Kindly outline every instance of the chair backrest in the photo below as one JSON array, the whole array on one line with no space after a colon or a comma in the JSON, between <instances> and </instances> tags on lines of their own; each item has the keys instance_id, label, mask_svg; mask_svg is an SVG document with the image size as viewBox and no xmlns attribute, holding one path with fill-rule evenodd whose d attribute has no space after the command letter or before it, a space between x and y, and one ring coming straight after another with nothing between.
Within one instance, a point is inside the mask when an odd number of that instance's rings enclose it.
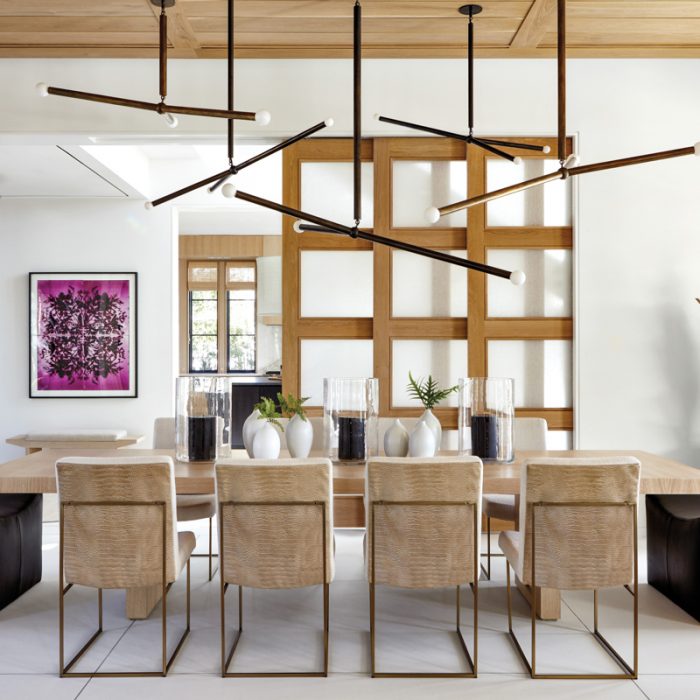
<instances>
[{"instance_id":1,"label":"chair backrest","mask_svg":"<svg viewBox=\"0 0 700 700\"><path fill-rule=\"evenodd\" d=\"M537 586L561 589L594 589L628 584L633 580L636 516L639 490L640 462L632 457L613 458L539 458L528 460L522 466L520 517L521 546L519 551L518 574L525 583L532 584L533 513L535 541L535 582Z\"/></svg>"},{"instance_id":2,"label":"chair backrest","mask_svg":"<svg viewBox=\"0 0 700 700\"><path fill-rule=\"evenodd\" d=\"M173 462L170 457L148 457L105 458L68 457L58 461L56 467L63 545L64 574L67 582L101 588L130 588L162 583L163 559L166 567L166 583L173 582L180 571L175 502L175 486Z\"/></svg>"},{"instance_id":3,"label":"chair backrest","mask_svg":"<svg viewBox=\"0 0 700 700\"><path fill-rule=\"evenodd\" d=\"M174 417L159 417L154 420L153 433L153 449L175 449L176 445L176 423Z\"/></svg>"},{"instance_id":4,"label":"chair backrest","mask_svg":"<svg viewBox=\"0 0 700 700\"><path fill-rule=\"evenodd\" d=\"M528 417L516 417L514 421L514 446L516 450L526 450L531 451L547 449L547 433L548 427L547 422L544 418Z\"/></svg>"},{"instance_id":5,"label":"chair backrest","mask_svg":"<svg viewBox=\"0 0 700 700\"><path fill-rule=\"evenodd\" d=\"M232 460L216 462L216 485L219 508L220 568L224 582L256 588L292 588L331 582L333 575L333 504L332 465L328 459Z\"/></svg>"},{"instance_id":6,"label":"chair backrest","mask_svg":"<svg viewBox=\"0 0 700 700\"><path fill-rule=\"evenodd\" d=\"M409 588L430 588L451 586L474 582L479 574L479 545L481 521L482 463L476 456L417 458L376 457L368 460L366 471L366 497L365 501L367 530L366 555L367 575L370 582Z\"/></svg>"}]
</instances>

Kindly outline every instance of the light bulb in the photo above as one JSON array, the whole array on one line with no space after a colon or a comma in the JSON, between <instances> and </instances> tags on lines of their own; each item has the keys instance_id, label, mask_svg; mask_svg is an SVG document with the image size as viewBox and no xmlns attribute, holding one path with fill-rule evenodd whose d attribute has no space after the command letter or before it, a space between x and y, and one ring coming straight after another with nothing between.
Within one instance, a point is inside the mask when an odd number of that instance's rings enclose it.
<instances>
[{"instance_id":1,"label":"light bulb","mask_svg":"<svg viewBox=\"0 0 700 700\"><path fill-rule=\"evenodd\" d=\"M696 156L700 156L700 142L699 142L694 145L694 153Z\"/></svg>"},{"instance_id":2,"label":"light bulb","mask_svg":"<svg viewBox=\"0 0 700 700\"><path fill-rule=\"evenodd\" d=\"M173 115L169 113L165 112L163 115L164 116L165 120L170 128L176 128L178 125L178 119Z\"/></svg>"},{"instance_id":3,"label":"light bulb","mask_svg":"<svg viewBox=\"0 0 700 700\"><path fill-rule=\"evenodd\" d=\"M146 201L144 204L144 208L147 210L152 210L154 207L153 203L150 201Z\"/></svg>"},{"instance_id":4,"label":"light bulb","mask_svg":"<svg viewBox=\"0 0 700 700\"><path fill-rule=\"evenodd\" d=\"M293 230L297 233L302 233L303 231L301 227L304 223L300 220L296 220L293 225Z\"/></svg>"},{"instance_id":5,"label":"light bulb","mask_svg":"<svg viewBox=\"0 0 700 700\"><path fill-rule=\"evenodd\" d=\"M546 145L547 146L544 146L542 151L544 154L548 154L552 151L551 150L550 146Z\"/></svg>"},{"instance_id":6,"label":"light bulb","mask_svg":"<svg viewBox=\"0 0 700 700\"><path fill-rule=\"evenodd\" d=\"M579 156L576 154L571 154L565 161L563 165L564 168L571 168L575 167L579 164L580 160Z\"/></svg>"},{"instance_id":7,"label":"light bulb","mask_svg":"<svg viewBox=\"0 0 700 700\"><path fill-rule=\"evenodd\" d=\"M326 127L332 127L334 124L334 119L331 117L330 117L326 119L324 123Z\"/></svg>"},{"instance_id":8,"label":"light bulb","mask_svg":"<svg viewBox=\"0 0 700 700\"><path fill-rule=\"evenodd\" d=\"M45 83L41 82L37 84L36 84L35 88L37 92L40 96L45 97L49 95L48 89L48 85Z\"/></svg>"},{"instance_id":9,"label":"light bulb","mask_svg":"<svg viewBox=\"0 0 700 700\"><path fill-rule=\"evenodd\" d=\"M524 284L526 280L526 276L524 272L520 270L516 270L511 273L510 278L511 283L516 286L520 286Z\"/></svg>"},{"instance_id":10,"label":"light bulb","mask_svg":"<svg viewBox=\"0 0 700 700\"><path fill-rule=\"evenodd\" d=\"M234 198L236 194L237 190L234 184L230 183L226 183L222 188L222 193L224 197L229 198Z\"/></svg>"},{"instance_id":11,"label":"light bulb","mask_svg":"<svg viewBox=\"0 0 700 700\"><path fill-rule=\"evenodd\" d=\"M440 219L440 210L436 207L429 207L425 212L425 218L428 222L433 224L438 222Z\"/></svg>"},{"instance_id":12,"label":"light bulb","mask_svg":"<svg viewBox=\"0 0 700 700\"><path fill-rule=\"evenodd\" d=\"M269 124L271 120L270 112L266 110L263 110L255 113L255 122L261 125L265 126Z\"/></svg>"},{"instance_id":13,"label":"light bulb","mask_svg":"<svg viewBox=\"0 0 700 700\"><path fill-rule=\"evenodd\" d=\"M376 113L373 115L373 119L377 121L380 121L381 117L382 116L378 113Z\"/></svg>"},{"instance_id":14,"label":"light bulb","mask_svg":"<svg viewBox=\"0 0 700 700\"><path fill-rule=\"evenodd\" d=\"M512 161L514 165L521 165L523 161L523 160L520 156L516 156Z\"/></svg>"}]
</instances>

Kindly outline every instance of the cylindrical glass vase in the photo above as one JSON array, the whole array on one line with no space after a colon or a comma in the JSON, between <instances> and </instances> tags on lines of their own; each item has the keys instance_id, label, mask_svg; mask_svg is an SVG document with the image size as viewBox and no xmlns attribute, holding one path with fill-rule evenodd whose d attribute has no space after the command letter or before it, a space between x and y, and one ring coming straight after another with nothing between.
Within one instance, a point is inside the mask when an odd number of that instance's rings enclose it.
<instances>
[{"instance_id":1,"label":"cylindrical glass vase","mask_svg":"<svg viewBox=\"0 0 700 700\"><path fill-rule=\"evenodd\" d=\"M378 443L378 398L379 386L377 378L325 378L324 383L324 446L326 456L335 462L358 462L377 455Z\"/></svg>"},{"instance_id":2,"label":"cylindrical glass vase","mask_svg":"<svg viewBox=\"0 0 700 700\"><path fill-rule=\"evenodd\" d=\"M176 378L176 455L178 460L191 462L202 461L214 461L219 458L230 456L230 443L228 437L230 430L230 378L218 375L185 375Z\"/></svg>"},{"instance_id":3,"label":"cylindrical glass vase","mask_svg":"<svg viewBox=\"0 0 700 700\"><path fill-rule=\"evenodd\" d=\"M510 378L486 377L459 379L459 451L463 454L470 451L472 455L480 457L483 461L510 462L514 459L513 437L514 417L514 380Z\"/></svg>"}]
</instances>

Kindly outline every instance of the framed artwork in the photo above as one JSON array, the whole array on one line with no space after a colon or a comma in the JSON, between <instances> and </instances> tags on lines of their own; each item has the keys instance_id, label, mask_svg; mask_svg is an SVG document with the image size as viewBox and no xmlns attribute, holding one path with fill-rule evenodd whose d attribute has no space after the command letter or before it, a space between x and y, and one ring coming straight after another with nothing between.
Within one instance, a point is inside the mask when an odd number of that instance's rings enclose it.
<instances>
[{"instance_id":1,"label":"framed artwork","mask_svg":"<svg viewBox=\"0 0 700 700\"><path fill-rule=\"evenodd\" d=\"M36 273L29 273L30 350L29 367L29 398L131 398L137 395L137 273Z\"/></svg>"}]
</instances>

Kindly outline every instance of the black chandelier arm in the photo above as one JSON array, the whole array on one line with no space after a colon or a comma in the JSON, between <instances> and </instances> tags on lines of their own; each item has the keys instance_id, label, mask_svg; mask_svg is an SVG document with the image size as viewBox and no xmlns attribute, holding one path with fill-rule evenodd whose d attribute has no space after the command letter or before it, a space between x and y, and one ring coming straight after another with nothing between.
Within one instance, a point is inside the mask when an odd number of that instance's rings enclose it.
<instances>
[{"instance_id":1,"label":"black chandelier arm","mask_svg":"<svg viewBox=\"0 0 700 700\"><path fill-rule=\"evenodd\" d=\"M473 135L474 121L474 29L472 12L470 11L468 17L468 121L469 135Z\"/></svg>"},{"instance_id":2,"label":"black chandelier arm","mask_svg":"<svg viewBox=\"0 0 700 700\"><path fill-rule=\"evenodd\" d=\"M227 107L229 111L233 110L234 104L234 4L233 0L228 0L228 6L227 29L228 36L227 49L227 74L228 82L227 99L228 97ZM227 125L227 152L230 166L233 166L234 150L234 120L229 119Z\"/></svg>"},{"instance_id":3,"label":"black chandelier arm","mask_svg":"<svg viewBox=\"0 0 700 700\"><path fill-rule=\"evenodd\" d=\"M558 74L557 78L558 94L557 104L558 114L558 157L562 166L566 158L566 0L558 0L557 5L557 70Z\"/></svg>"},{"instance_id":4,"label":"black chandelier arm","mask_svg":"<svg viewBox=\"0 0 700 700\"><path fill-rule=\"evenodd\" d=\"M358 226L362 215L361 188L361 43L362 21L362 9L360 3L356 0L353 10L353 166L354 184L353 193L354 205L353 210L355 222Z\"/></svg>"},{"instance_id":5,"label":"black chandelier arm","mask_svg":"<svg viewBox=\"0 0 700 700\"><path fill-rule=\"evenodd\" d=\"M471 143L493 154L508 160L512 162L519 161L520 158L512 155L489 144L476 137L471 137L470 142Z\"/></svg>"},{"instance_id":6,"label":"black chandelier arm","mask_svg":"<svg viewBox=\"0 0 700 700\"><path fill-rule=\"evenodd\" d=\"M528 150L546 153L550 153L550 147L533 144L527 144L496 139L479 137L478 139L480 142L495 146L499 146L509 148Z\"/></svg>"},{"instance_id":7,"label":"black chandelier arm","mask_svg":"<svg viewBox=\"0 0 700 700\"><path fill-rule=\"evenodd\" d=\"M146 208L153 208L200 188L210 184L213 182L224 179L233 174L230 169L228 169L221 172L197 182L164 196L146 203Z\"/></svg>"},{"instance_id":8,"label":"black chandelier arm","mask_svg":"<svg viewBox=\"0 0 700 700\"><path fill-rule=\"evenodd\" d=\"M436 128L405 121L379 115L374 116L379 121L405 127L430 133L448 138L451 138L469 143L472 140L468 136Z\"/></svg>"},{"instance_id":9,"label":"black chandelier arm","mask_svg":"<svg viewBox=\"0 0 700 700\"><path fill-rule=\"evenodd\" d=\"M167 16L165 10L165 3L161 1L161 13L159 19L159 93L162 101L164 101L167 95Z\"/></svg>"}]
</instances>

